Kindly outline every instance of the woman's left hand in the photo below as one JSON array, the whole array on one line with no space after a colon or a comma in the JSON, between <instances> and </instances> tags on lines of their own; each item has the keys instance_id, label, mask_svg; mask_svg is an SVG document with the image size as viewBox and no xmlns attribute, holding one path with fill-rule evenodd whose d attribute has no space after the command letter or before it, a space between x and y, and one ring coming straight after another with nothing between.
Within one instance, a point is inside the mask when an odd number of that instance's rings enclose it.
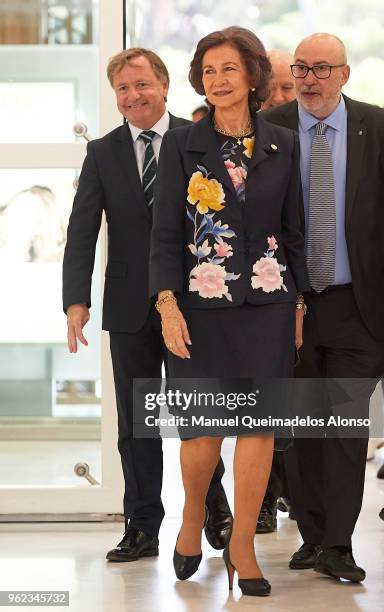
<instances>
[{"instance_id":1,"label":"woman's left hand","mask_svg":"<svg viewBox=\"0 0 384 612\"><path fill-rule=\"evenodd\" d=\"M303 343L303 323L304 313L303 309L296 309L296 323L295 342L296 348L298 351L301 347Z\"/></svg>"}]
</instances>

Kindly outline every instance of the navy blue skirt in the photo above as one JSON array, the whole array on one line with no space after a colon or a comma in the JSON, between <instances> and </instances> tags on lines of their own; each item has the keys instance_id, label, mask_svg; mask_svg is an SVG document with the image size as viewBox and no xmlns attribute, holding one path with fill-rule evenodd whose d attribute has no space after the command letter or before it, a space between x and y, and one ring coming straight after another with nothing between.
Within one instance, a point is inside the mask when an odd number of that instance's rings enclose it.
<instances>
[{"instance_id":1,"label":"navy blue skirt","mask_svg":"<svg viewBox=\"0 0 384 612\"><path fill-rule=\"evenodd\" d=\"M181 359L169 352L168 357L169 376L177 378L232 377L237 378L268 377L293 377L295 358L295 303L273 303L264 305L254 305L246 304L233 308L203 309L192 309L183 312L188 328L192 344L189 348L191 359Z\"/></svg>"},{"instance_id":2,"label":"navy blue skirt","mask_svg":"<svg viewBox=\"0 0 384 612\"><path fill-rule=\"evenodd\" d=\"M261 382L263 402L245 404L242 410L237 411L240 418L245 413L256 417L272 414L289 416L289 410L282 404L287 392L287 379L293 379L296 350L295 345L295 303L273 303L264 305L255 305L245 304L238 307L214 309L191 309L183 312L188 328L192 344L189 348L191 359L183 359L168 353L168 372L170 387L192 391L233 393L246 395L256 385ZM256 431L274 431L279 435L276 427L260 428L224 427L215 428L202 426L189 431L179 428L180 438L185 439L206 435L221 436L247 434L254 435ZM236 410L231 411L215 406L214 410L202 409L196 412L214 418L218 416L231 417L236 415ZM184 379L193 379L190 383ZM184 411L184 417L189 413Z\"/></svg>"}]
</instances>

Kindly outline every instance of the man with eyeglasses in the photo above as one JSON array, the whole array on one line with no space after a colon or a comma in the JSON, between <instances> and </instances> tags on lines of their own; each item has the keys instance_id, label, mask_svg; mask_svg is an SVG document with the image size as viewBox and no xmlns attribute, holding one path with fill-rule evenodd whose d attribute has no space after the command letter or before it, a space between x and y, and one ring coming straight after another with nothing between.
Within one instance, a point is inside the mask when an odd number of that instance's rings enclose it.
<instances>
[{"instance_id":1,"label":"man with eyeglasses","mask_svg":"<svg viewBox=\"0 0 384 612\"><path fill-rule=\"evenodd\" d=\"M323 380L328 391L327 400L334 410L357 410L368 417L369 400L378 379L383 375L384 351L383 305L384 301L383 199L384 191L384 110L353 100L341 93L350 73L344 45L340 39L329 34L314 34L304 39L296 49L291 70L294 77L297 100L267 111L262 115L271 122L299 131L307 262L312 290L304 297L309 311L304 319L303 343L296 375L301 378ZM295 470L288 470L289 483L303 544L290 561L290 569L313 569L328 576L359 582L365 579L365 571L355 563L352 552L352 536L361 507L364 485L367 438L330 433L329 428L319 437L300 437L300 432L296 432L293 446L288 452L299 473L299 478L294 478ZM345 397L336 408L329 379L349 380ZM307 415L322 395L313 393L313 386L305 387L302 380L300 390L311 389L313 395L303 395Z\"/></svg>"}]
</instances>

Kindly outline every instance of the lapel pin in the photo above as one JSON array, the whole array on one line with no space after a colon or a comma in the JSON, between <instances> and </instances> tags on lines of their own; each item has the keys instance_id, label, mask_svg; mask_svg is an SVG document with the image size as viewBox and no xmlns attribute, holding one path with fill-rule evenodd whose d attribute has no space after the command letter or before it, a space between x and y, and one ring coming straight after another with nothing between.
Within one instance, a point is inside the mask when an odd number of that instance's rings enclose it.
<instances>
[{"instance_id":1,"label":"lapel pin","mask_svg":"<svg viewBox=\"0 0 384 612\"><path fill-rule=\"evenodd\" d=\"M363 131L361 130L359 130L358 135L361 135L359 136L363 135Z\"/></svg>"},{"instance_id":2,"label":"lapel pin","mask_svg":"<svg viewBox=\"0 0 384 612\"><path fill-rule=\"evenodd\" d=\"M272 150L275 151L279 148L277 146L276 144L272 144L270 145Z\"/></svg>"}]
</instances>

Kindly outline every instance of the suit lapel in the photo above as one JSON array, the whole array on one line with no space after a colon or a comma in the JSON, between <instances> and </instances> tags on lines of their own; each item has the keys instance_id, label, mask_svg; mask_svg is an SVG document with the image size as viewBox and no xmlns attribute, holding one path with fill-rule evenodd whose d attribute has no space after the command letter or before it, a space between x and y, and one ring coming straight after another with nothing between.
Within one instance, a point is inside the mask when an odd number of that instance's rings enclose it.
<instances>
[{"instance_id":1,"label":"suit lapel","mask_svg":"<svg viewBox=\"0 0 384 612\"><path fill-rule=\"evenodd\" d=\"M361 169L366 143L366 137L367 131L364 120L353 101L344 95L347 111L347 165L346 188L346 210L345 218L347 227L350 222L357 189L361 174ZM281 116L277 118L276 123L298 131L298 109L297 102L295 101L281 107Z\"/></svg>"},{"instance_id":2,"label":"suit lapel","mask_svg":"<svg viewBox=\"0 0 384 612\"><path fill-rule=\"evenodd\" d=\"M236 199L236 193L233 184L219 152L216 138L212 123L212 111L207 116L193 126L190 131L186 144L186 150L188 151L201 153L201 158L198 165L204 166L220 183L226 186Z\"/></svg>"},{"instance_id":3,"label":"suit lapel","mask_svg":"<svg viewBox=\"0 0 384 612\"><path fill-rule=\"evenodd\" d=\"M214 142L215 148L210 147L204 154L201 160L201 165L207 168L214 176L217 180L228 188L236 198L236 195L234 187L223 160L218 152L217 148L217 144L218 143Z\"/></svg>"},{"instance_id":4,"label":"suit lapel","mask_svg":"<svg viewBox=\"0 0 384 612\"><path fill-rule=\"evenodd\" d=\"M142 184L137 166L137 161L133 146L133 142L131 132L128 123L125 123L117 133L116 137L120 147L120 152L119 157L122 170L129 183L133 201L138 203L143 209L149 220L152 218L150 209L147 204L143 191ZM171 129L188 123L186 120L180 119L170 114L170 121L169 128Z\"/></svg>"},{"instance_id":5,"label":"suit lapel","mask_svg":"<svg viewBox=\"0 0 384 612\"><path fill-rule=\"evenodd\" d=\"M351 218L357 187L360 179L362 164L366 143L366 138L367 130L363 119L352 100L344 96L347 109L347 165L346 188L346 228L349 225Z\"/></svg>"},{"instance_id":6,"label":"suit lapel","mask_svg":"<svg viewBox=\"0 0 384 612\"><path fill-rule=\"evenodd\" d=\"M137 162L134 150L132 136L127 122L118 133L117 138L120 145L120 161L123 173L130 185L132 196L132 201L137 202L142 207L149 219L151 219L151 212L146 202L137 166Z\"/></svg>"},{"instance_id":7,"label":"suit lapel","mask_svg":"<svg viewBox=\"0 0 384 612\"><path fill-rule=\"evenodd\" d=\"M270 128L267 122L255 113L253 116L253 124L255 128L255 141L252 156L248 165L248 175L262 162L267 159L271 155L279 154L279 143L273 141Z\"/></svg>"},{"instance_id":8,"label":"suit lapel","mask_svg":"<svg viewBox=\"0 0 384 612\"><path fill-rule=\"evenodd\" d=\"M288 128L298 132L299 119L298 114L298 104L296 100L283 106L282 117L284 117L284 123L280 124Z\"/></svg>"},{"instance_id":9,"label":"suit lapel","mask_svg":"<svg viewBox=\"0 0 384 612\"><path fill-rule=\"evenodd\" d=\"M362 162L366 145L366 138L367 130L362 116L353 101L343 94L347 110L347 163L345 215L346 229L350 222L357 189L361 174ZM278 118L276 122L277 123L298 131L298 111L297 102L294 101L281 108L281 124Z\"/></svg>"},{"instance_id":10,"label":"suit lapel","mask_svg":"<svg viewBox=\"0 0 384 612\"><path fill-rule=\"evenodd\" d=\"M298 134L299 128L298 105L296 99L294 101L273 109L271 112L273 118L271 123L291 129ZM302 233L305 234L305 218L302 188L302 181L300 181L300 194L301 202L299 211ZM261 112L261 119L265 116L268 121L270 115L270 111Z\"/></svg>"},{"instance_id":11,"label":"suit lapel","mask_svg":"<svg viewBox=\"0 0 384 612\"><path fill-rule=\"evenodd\" d=\"M290 129L291 129L297 133L299 132L299 123L298 106L297 99L283 106L284 110L282 116L284 121L281 125ZM300 173L300 204L299 213L300 217L301 229L304 236L305 234L305 230L306 224L304 208L304 201L302 188L302 184L301 171Z\"/></svg>"}]
</instances>

